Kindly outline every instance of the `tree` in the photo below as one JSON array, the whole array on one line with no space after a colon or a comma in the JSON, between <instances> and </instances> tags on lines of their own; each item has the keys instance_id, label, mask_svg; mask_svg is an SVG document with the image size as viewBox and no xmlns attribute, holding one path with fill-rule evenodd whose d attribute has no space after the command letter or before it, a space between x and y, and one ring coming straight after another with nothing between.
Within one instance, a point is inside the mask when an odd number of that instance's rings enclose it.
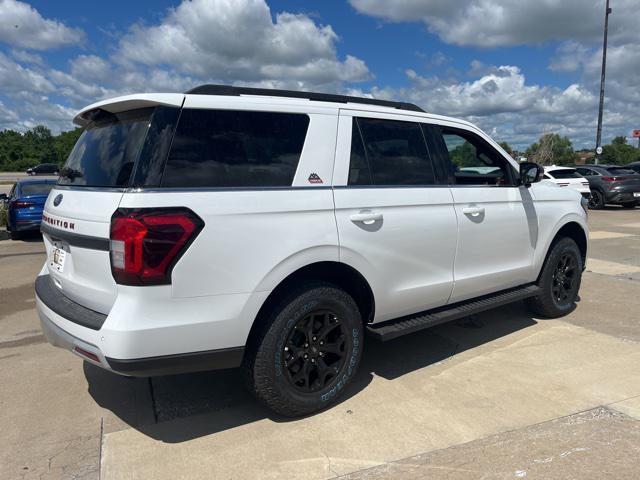
<instances>
[{"instance_id":1,"label":"tree","mask_svg":"<svg viewBox=\"0 0 640 480\"><path fill-rule=\"evenodd\" d=\"M572 144L568 137L561 137L560 135L552 133L547 133L542 135L538 142L533 144L527 149L526 154L530 161L534 161L543 165L549 165L553 164L560 165L571 165L575 163L577 156L573 149Z\"/></svg>"},{"instance_id":2,"label":"tree","mask_svg":"<svg viewBox=\"0 0 640 480\"><path fill-rule=\"evenodd\" d=\"M21 171L40 163L56 163L62 166L82 131L80 127L54 136L47 127L41 125L22 133L11 130L0 131L0 171Z\"/></svg>"},{"instance_id":3,"label":"tree","mask_svg":"<svg viewBox=\"0 0 640 480\"><path fill-rule=\"evenodd\" d=\"M603 152L601 156L602 163L608 164L625 165L632 162L640 161L640 150L626 143L626 137L622 136L617 136L612 140L611 144L603 146Z\"/></svg>"}]
</instances>

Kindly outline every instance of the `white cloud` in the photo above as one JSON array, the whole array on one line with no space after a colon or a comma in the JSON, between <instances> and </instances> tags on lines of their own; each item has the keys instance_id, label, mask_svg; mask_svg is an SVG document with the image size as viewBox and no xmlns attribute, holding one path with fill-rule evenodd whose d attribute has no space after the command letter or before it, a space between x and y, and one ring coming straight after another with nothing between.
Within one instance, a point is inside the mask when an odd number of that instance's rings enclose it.
<instances>
[{"instance_id":1,"label":"white cloud","mask_svg":"<svg viewBox=\"0 0 640 480\"><path fill-rule=\"evenodd\" d=\"M604 6L602 0L542 0L534 1L512 0L401 0L397 1L381 0L348 0L358 12L393 22L412 22L419 21L425 23L430 31L436 34L444 41L451 44L490 47L541 43L553 40L599 41L602 37ZM613 4L614 12L610 22L610 34L613 41L627 41L638 38L637 20L638 10L637 0L616 0Z\"/></svg>"},{"instance_id":2,"label":"white cloud","mask_svg":"<svg viewBox=\"0 0 640 480\"><path fill-rule=\"evenodd\" d=\"M474 81L456 82L446 81L436 77L424 77L411 70L406 71L409 86L402 88L375 88L371 91L375 97L401 99L415 103L425 108L428 112L464 118L477 124L500 140L507 140L517 147L524 148L547 130L570 136L578 147L589 146L595 129L593 114L597 107L597 97L583 85L573 84L564 89L528 84L521 70L514 66L488 66L473 62L471 70L483 70ZM609 127L618 128L614 121L609 121Z\"/></svg>"},{"instance_id":3,"label":"white cloud","mask_svg":"<svg viewBox=\"0 0 640 480\"><path fill-rule=\"evenodd\" d=\"M29 49L44 50L80 43L86 38L82 29L71 28L56 20L43 18L37 10L26 3L15 0L0 0L0 41L16 47Z\"/></svg>"},{"instance_id":4,"label":"white cloud","mask_svg":"<svg viewBox=\"0 0 640 480\"><path fill-rule=\"evenodd\" d=\"M264 0L195 0L183 3L171 10L159 24L151 26L135 25L121 40L113 59L124 66L140 64L151 67L169 65L177 72L205 79L225 81L257 82L267 80L285 81L294 78L305 85L315 86L339 82L355 82L369 79L370 73L364 61L349 55L342 61L337 57L336 44L339 39L331 27L317 25L309 16L284 12L276 15L274 23L269 8Z\"/></svg>"},{"instance_id":5,"label":"white cloud","mask_svg":"<svg viewBox=\"0 0 640 480\"><path fill-rule=\"evenodd\" d=\"M5 55L0 52L0 91L4 94L13 94L27 91L45 94L53 92L56 88L51 81L42 74L29 68L26 68L15 62Z\"/></svg>"}]
</instances>

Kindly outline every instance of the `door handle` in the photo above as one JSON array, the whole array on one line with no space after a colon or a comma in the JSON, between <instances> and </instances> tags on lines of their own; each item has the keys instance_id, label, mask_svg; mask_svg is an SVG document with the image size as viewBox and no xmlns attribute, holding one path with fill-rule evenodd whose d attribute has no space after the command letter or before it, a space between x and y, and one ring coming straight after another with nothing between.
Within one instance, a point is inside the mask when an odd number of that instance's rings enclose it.
<instances>
[{"instance_id":1,"label":"door handle","mask_svg":"<svg viewBox=\"0 0 640 480\"><path fill-rule=\"evenodd\" d=\"M381 221L383 218L383 214L380 212L363 211L350 216L351 221L355 223L356 222L361 222L365 224L371 224L377 221Z\"/></svg>"},{"instance_id":2,"label":"door handle","mask_svg":"<svg viewBox=\"0 0 640 480\"><path fill-rule=\"evenodd\" d=\"M484 214L485 210L485 208L483 207L473 206L463 207L462 211L465 215L469 215L475 217L480 216L478 215Z\"/></svg>"}]
</instances>

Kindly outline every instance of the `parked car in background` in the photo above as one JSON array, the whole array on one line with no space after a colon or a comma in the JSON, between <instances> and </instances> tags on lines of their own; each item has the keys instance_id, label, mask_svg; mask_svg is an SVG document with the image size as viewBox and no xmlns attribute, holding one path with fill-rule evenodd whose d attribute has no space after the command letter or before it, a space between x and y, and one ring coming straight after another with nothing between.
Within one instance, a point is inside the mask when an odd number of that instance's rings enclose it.
<instances>
[{"instance_id":1,"label":"parked car in background","mask_svg":"<svg viewBox=\"0 0 640 480\"><path fill-rule=\"evenodd\" d=\"M624 166L624 168L633 170L634 171L639 174L640 174L640 161L636 162L633 162L628 164Z\"/></svg>"},{"instance_id":2,"label":"parked car in background","mask_svg":"<svg viewBox=\"0 0 640 480\"><path fill-rule=\"evenodd\" d=\"M590 185L591 195L589 202L589 208L594 209L601 209L607 204L615 204L623 206L625 208L633 208L640 203L640 175L633 170L626 167L614 165L593 165L589 164L575 167L577 171L587 179Z\"/></svg>"},{"instance_id":3,"label":"parked car in background","mask_svg":"<svg viewBox=\"0 0 640 480\"><path fill-rule=\"evenodd\" d=\"M25 171L29 175L59 175L59 167L57 164L49 163L44 163L30 168Z\"/></svg>"},{"instance_id":4,"label":"parked car in background","mask_svg":"<svg viewBox=\"0 0 640 480\"><path fill-rule=\"evenodd\" d=\"M35 231L39 230L44 206L48 195L51 190L56 184L56 180L47 180L49 179L36 180L24 179L15 183L11 190L7 199L7 230L13 240L18 239L23 232L28 231Z\"/></svg>"},{"instance_id":5,"label":"parked car in background","mask_svg":"<svg viewBox=\"0 0 640 480\"><path fill-rule=\"evenodd\" d=\"M543 178L552 182L561 187L568 187L577 190L585 199L590 199L591 192L588 180L584 177L574 168L552 165L554 166L545 166L544 169L545 173Z\"/></svg>"}]
</instances>

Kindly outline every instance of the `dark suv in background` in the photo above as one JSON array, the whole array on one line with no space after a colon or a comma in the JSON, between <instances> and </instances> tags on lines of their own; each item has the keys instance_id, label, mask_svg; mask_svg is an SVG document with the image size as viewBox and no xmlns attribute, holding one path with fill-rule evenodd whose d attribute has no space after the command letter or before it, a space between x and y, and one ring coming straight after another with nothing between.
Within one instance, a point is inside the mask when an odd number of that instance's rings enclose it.
<instances>
[{"instance_id":1,"label":"dark suv in background","mask_svg":"<svg viewBox=\"0 0 640 480\"><path fill-rule=\"evenodd\" d=\"M575 167L577 171L589 181L591 192L591 196L589 202L589 208L594 209L601 209L607 204L615 204L623 206L625 208L633 208L640 203L640 175L633 170L626 167L613 165L579 165Z\"/></svg>"}]
</instances>

